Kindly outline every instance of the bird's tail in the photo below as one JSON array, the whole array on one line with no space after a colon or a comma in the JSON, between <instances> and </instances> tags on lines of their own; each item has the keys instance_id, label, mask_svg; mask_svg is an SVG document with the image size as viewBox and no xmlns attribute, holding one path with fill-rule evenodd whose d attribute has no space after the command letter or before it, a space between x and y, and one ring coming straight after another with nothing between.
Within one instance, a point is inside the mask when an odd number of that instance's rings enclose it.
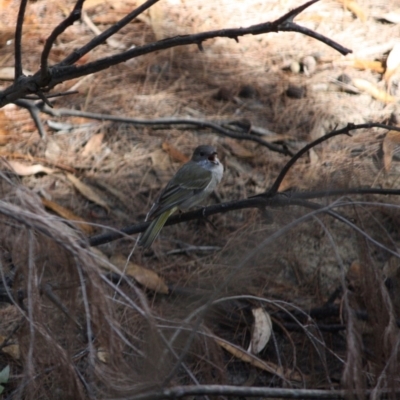
<instances>
[{"instance_id":1,"label":"bird's tail","mask_svg":"<svg viewBox=\"0 0 400 400\"><path fill-rule=\"evenodd\" d=\"M176 210L176 206L171 209L166 211L159 216L153 220L146 230L141 236L139 240L139 245L145 248L150 247L159 234L161 230L172 213L173 214Z\"/></svg>"}]
</instances>

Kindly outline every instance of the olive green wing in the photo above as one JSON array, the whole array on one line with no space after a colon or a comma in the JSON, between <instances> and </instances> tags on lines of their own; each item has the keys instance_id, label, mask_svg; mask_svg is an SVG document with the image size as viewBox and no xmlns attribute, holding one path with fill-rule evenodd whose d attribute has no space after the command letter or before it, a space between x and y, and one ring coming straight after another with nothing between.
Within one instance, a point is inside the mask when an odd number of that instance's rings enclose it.
<instances>
[{"instance_id":1,"label":"olive green wing","mask_svg":"<svg viewBox=\"0 0 400 400\"><path fill-rule=\"evenodd\" d=\"M155 218L167 210L168 210L183 203L194 195L203 190L209 185L212 179L212 173L193 162L189 162L179 169L175 175L164 189L155 203L149 213L148 218Z\"/></svg>"}]
</instances>

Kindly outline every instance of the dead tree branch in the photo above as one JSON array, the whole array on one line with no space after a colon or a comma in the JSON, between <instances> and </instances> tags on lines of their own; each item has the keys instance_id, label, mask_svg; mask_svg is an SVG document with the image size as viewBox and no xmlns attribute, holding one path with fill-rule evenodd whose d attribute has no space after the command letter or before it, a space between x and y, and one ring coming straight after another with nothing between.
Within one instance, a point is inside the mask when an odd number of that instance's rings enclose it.
<instances>
[{"instance_id":1,"label":"dead tree branch","mask_svg":"<svg viewBox=\"0 0 400 400\"><path fill-rule=\"evenodd\" d=\"M75 22L81 18L82 7L85 0L78 0L76 3L74 8L68 17L61 22L53 31L46 41L41 57L40 76L42 85L46 85L46 82L49 76L48 67L48 57L50 53L52 47L54 43L58 36L62 34L65 30Z\"/></svg>"},{"instance_id":2,"label":"dead tree branch","mask_svg":"<svg viewBox=\"0 0 400 400\"><path fill-rule=\"evenodd\" d=\"M19 79L23 72L22 65L22 48L21 50L22 33L24 17L27 3L27 0L21 0L21 2L18 14L15 35L15 82Z\"/></svg>"},{"instance_id":3,"label":"dead tree branch","mask_svg":"<svg viewBox=\"0 0 400 400\"><path fill-rule=\"evenodd\" d=\"M111 121L131 124L135 125L160 126L171 126L175 125L180 126L194 126L202 128L208 128L222 135L239 140L243 140L255 142L273 151L286 155L294 155L286 147L273 144L266 141L251 131L251 127L249 133L240 134L237 130L233 130L222 126L220 123L206 120L190 118L169 118L147 119L130 118L82 111L69 109L50 109L44 106L36 107L46 114L54 116L78 116L102 121L106 120Z\"/></svg>"},{"instance_id":4,"label":"dead tree branch","mask_svg":"<svg viewBox=\"0 0 400 400\"><path fill-rule=\"evenodd\" d=\"M326 191L290 192L279 193L278 190L282 181L289 170L302 155L312 148L325 141L341 134L348 134L353 130L377 127L392 130L400 131L399 127L375 123L367 124L349 124L344 128L333 131L307 145L303 148L295 155L286 164L270 189L261 194L244 199L210 206L196 210L172 216L167 220L166 225L172 225L196 219L206 218L212 215L237 210L249 208L255 208L264 209L268 207L284 207L296 205L316 210L324 207L320 205L305 200L311 199L336 196L340 195L361 194L394 195L400 195L400 189L362 188L353 188L347 189ZM91 246L97 246L120 238L126 235L131 235L145 231L150 222L144 222L121 229L119 232L114 231L110 233L94 236L88 239ZM345 223L349 224L355 229L357 227L344 217L332 211L328 207L326 210L327 213Z\"/></svg>"},{"instance_id":5,"label":"dead tree branch","mask_svg":"<svg viewBox=\"0 0 400 400\"><path fill-rule=\"evenodd\" d=\"M226 385L199 385L195 386L176 386L172 388L157 390L130 397L129 400L150 400L173 399L199 395L231 396L240 397L284 398L289 399L297 398L306 399L343 399L352 396L353 392L345 390L328 390L306 389L289 389L277 388L255 387L242 387ZM368 396L372 391L367 389L364 394ZM381 391L387 393L387 391Z\"/></svg>"},{"instance_id":6,"label":"dead tree branch","mask_svg":"<svg viewBox=\"0 0 400 400\"><path fill-rule=\"evenodd\" d=\"M299 32L315 38L345 55L352 51L327 38L292 22L294 17L319 0L312 0L297 8L287 13L275 21L258 24L244 28L222 29L195 34L178 36L143 45L112 56L102 58L81 66L71 65L88 52L103 42L114 33L118 31L129 22L156 2L158 0L149 0L79 50L75 51L61 62L51 67L47 67L47 58L52 44L57 36L63 32L73 21L77 16L84 0L78 0L73 12L56 28L47 40L42 55L42 64L40 70L32 76L24 76L21 69L16 61L16 74L19 78L10 86L0 93L0 107L33 93L48 92L57 85L65 81L98 72L136 57L162 50L180 46L195 44L201 49L204 41L218 37L224 37L231 38L237 41L240 36L249 35L258 35L272 32L287 31ZM16 55L20 50L16 44ZM24 14L22 9L19 14ZM22 30L22 23L19 29Z\"/></svg>"}]
</instances>

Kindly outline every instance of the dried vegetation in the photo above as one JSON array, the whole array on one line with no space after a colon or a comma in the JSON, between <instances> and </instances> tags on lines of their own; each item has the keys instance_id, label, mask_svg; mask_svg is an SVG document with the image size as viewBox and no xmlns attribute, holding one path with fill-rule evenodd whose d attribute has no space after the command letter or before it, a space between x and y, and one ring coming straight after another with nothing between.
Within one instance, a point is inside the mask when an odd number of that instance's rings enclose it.
<instances>
[{"instance_id":1,"label":"dried vegetation","mask_svg":"<svg viewBox=\"0 0 400 400\"><path fill-rule=\"evenodd\" d=\"M348 217L359 230L320 212L295 207L267 210L242 210L214 216L211 221L194 221L165 228L150 252L142 253L135 245L136 237L127 237L91 250L86 237L142 221L158 192L199 143L215 144L227 171L211 202L225 202L263 192L269 187L288 158L254 142L234 140L198 127L180 126L161 127L95 120L84 117L40 115L48 135L41 139L27 111L12 104L0 109L0 153L2 160L0 183L0 300L0 368L11 365L11 377L5 384L4 398L43 399L130 398L156 398L155 389L173 386L214 384L272 388L357 389L355 396L362 399L366 388L378 399L384 389L394 398L400 388L399 343L400 299L399 238L399 200L394 196L353 196L321 201ZM400 12L395 1L354 1L322 0L303 12L295 21L352 49L354 54L345 57L312 38L289 32L240 37L238 43L223 37L203 42L204 52L192 45L138 57L108 70L60 84L56 91L79 90L78 94L53 99L54 107L135 118L188 117L216 121L228 121L264 129L266 142L286 146L293 154L306 143L350 122L398 123L400 67L394 50L400 46ZM370 128L324 142L296 163L279 189L326 190L366 187L397 188L399 133ZM171 36L272 21L299 3L295 1L205 1L163 0L80 60L82 64L125 49ZM49 56L52 65L92 38L94 29L104 30L138 5L135 0L115 1L86 0L84 20L71 26L57 41ZM73 7L74 1L29 1L23 32L23 67L29 72L38 70L44 40ZM1 0L0 79L13 65L12 41L19 2Z\"/></svg>"}]
</instances>

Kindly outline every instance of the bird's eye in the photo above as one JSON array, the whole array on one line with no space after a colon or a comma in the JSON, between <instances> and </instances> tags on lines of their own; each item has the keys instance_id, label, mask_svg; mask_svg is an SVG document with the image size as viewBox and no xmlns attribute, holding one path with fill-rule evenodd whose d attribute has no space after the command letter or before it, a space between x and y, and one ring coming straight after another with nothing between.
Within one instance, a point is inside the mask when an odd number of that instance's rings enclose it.
<instances>
[{"instance_id":1,"label":"bird's eye","mask_svg":"<svg viewBox=\"0 0 400 400\"><path fill-rule=\"evenodd\" d=\"M204 152L200 152L199 154L200 156L204 156L206 154Z\"/></svg>"}]
</instances>

